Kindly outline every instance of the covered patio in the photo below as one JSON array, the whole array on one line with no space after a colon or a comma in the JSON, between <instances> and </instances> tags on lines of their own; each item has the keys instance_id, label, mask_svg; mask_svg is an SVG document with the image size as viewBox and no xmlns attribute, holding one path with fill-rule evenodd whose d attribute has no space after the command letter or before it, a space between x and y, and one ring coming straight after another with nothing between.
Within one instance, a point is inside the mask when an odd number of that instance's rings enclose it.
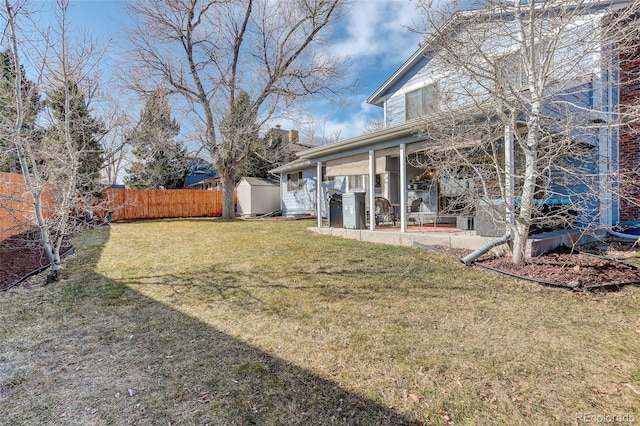
<instances>
[{"instance_id":1,"label":"covered patio","mask_svg":"<svg viewBox=\"0 0 640 426\"><path fill-rule=\"evenodd\" d=\"M463 176L444 179L426 168L414 165L410 158L429 152L445 156L450 149L465 150L481 145L474 139L455 146L416 133L415 124L410 123L329 145L315 147L301 153L301 157L315 167L318 179L315 188L317 226L309 229L318 233L371 242L407 246L421 245L442 246L475 250L504 235L506 228L505 220L513 220L505 208L507 204L514 206L518 202L514 197L516 159L513 146L513 128L504 128L502 141L503 174L512 178L504 180L505 193L490 204L463 198L461 193L473 191L472 180ZM576 229L555 229L559 230L541 229L537 235L530 235L526 250L526 256L536 256L562 245L572 246L583 237ZM337 190L346 196L356 193L360 196L361 217L356 224L331 224L329 192ZM390 211L378 217L377 203L381 199L388 203Z\"/></svg>"},{"instance_id":2,"label":"covered patio","mask_svg":"<svg viewBox=\"0 0 640 426\"><path fill-rule=\"evenodd\" d=\"M458 187L461 181L447 182L434 176L428 169L413 164L409 159L426 150L443 149L437 142L415 134L415 124L409 124L363 136L346 141L310 149L301 153L302 158L315 166L319 183L315 187L315 213L318 218L318 228L333 225L322 220L329 217L331 193L338 192L344 195L358 193L364 196L364 208L366 219L360 220L358 226L344 226L350 228L387 231L391 228L400 233L421 232L425 231L450 232L456 228L461 231L474 230L474 205L466 205L463 210L452 211L451 207L462 189ZM388 207L381 209L380 202L387 203Z\"/></svg>"}]
</instances>

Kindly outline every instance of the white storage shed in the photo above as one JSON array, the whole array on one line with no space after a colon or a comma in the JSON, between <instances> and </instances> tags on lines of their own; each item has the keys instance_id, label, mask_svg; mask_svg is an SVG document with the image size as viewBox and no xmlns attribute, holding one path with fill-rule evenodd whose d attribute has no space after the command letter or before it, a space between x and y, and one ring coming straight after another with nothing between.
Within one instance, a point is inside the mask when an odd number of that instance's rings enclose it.
<instances>
[{"instance_id":1,"label":"white storage shed","mask_svg":"<svg viewBox=\"0 0 640 426\"><path fill-rule=\"evenodd\" d=\"M269 179L250 177L243 177L237 185L237 214L244 216L254 216L269 213L281 209L280 190L280 183Z\"/></svg>"}]
</instances>

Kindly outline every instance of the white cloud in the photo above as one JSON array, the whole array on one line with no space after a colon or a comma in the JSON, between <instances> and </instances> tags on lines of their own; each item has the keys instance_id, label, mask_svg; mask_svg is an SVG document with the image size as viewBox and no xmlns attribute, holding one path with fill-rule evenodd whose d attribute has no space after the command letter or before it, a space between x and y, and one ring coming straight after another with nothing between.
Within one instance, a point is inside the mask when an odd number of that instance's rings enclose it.
<instances>
[{"instance_id":1,"label":"white cloud","mask_svg":"<svg viewBox=\"0 0 640 426\"><path fill-rule=\"evenodd\" d=\"M330 113L322 117L322 111L330 111L330 108L319 108L315 116L321 124L321 129L319 129L320 139L325 139L335 141L336 136L341 140L347 139L362 135L366 126L373 121L382 119L382 109L364 102L362 93L349 98L347 110L340 114Z\"/></svg>"},{"instance_id":2,"label":"white cloud","mask_svg":"<svg viewBox=\"0 0 640 426\"><path fill-rule=\"evenodd\" d=\"M380 118L378 113L379 108L362 102L358 111L348 116L345 121L328 120L325 125L325 134L330 135L339 134L341 140L352 138L363 134L364 127L374 120Z\"/></svg>"},{"instance_id":3,"label":"white cloud","mask_svg":"<svg viewBox=\"0 0 640 426\"><path fill-rule=\"evenodd\" d=\"M343 36L332 49L334 54L350 58L355 61L380 59L396 62L407 58L417 48L418 36L408 31L407 27L411 26L418 15L415 5L407 0L358 0L353 5L351 10L344 20Z\"/></svg>"},{"instance_id":4,"label":"white cloud","mask_svg":"<svg viewBox=\"0 0 640 426\"><path fill-rule=\"evenodd\" d=\"M351 96L338 106L319 101L311 108L315 120L323 123L323 132L325 139L333 139L338 133L341 140L361 135L365 126L373 120L382 118L382 109L365 103L365 99L372 93L417 49L420 36L409 31L408 27L413 26L420 17L414 2L407 0L356 0L348 13L341 22L335 44L329 47L331 54L351 60L350 78L357 78L361 85L359 91Z\"/></svg>"}]
</instances>

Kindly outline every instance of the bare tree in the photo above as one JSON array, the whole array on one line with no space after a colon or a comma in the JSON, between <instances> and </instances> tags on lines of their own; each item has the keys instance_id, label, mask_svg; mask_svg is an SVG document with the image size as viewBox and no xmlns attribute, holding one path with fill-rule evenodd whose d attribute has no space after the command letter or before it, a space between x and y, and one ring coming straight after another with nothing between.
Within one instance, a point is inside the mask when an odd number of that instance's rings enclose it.
<instances>
[{"instance_id":1,"label":"bare tree","mask_svg":"<svg viewBox=\"0 0 640 426\"><path fill-rule=\"evenodd\" d=\"M51 240L50 230L47 224L43 204L43 193L45 189L45 182L40 176L29 171L37 168L36 157L33 153L32 135L23 132L23 128L25 113L25 107L23 100L25 95L22 78L18 77L13 80L14 103L15 101L14 117L3 117L3 135L14 148L24 177L26 188L33 198L34 212L44 246L44 251L51 265L51 274L55 274L59 268L59 255L56 259L54 245ZM18 38L18 25L17 18L20 13L28 14L23 3L10 4L9 0L5 0L3 11L6 17L8 31L6 35L8 39L9 48L8 52L13 66L15 76L21 76L22 66Z\"/></svg>"},{"instance_id":2,"label":"bare tree","mask_svg":"<svg viewBox=\"0 0 640 426\"><path fill-rule=\"evenodd\" d=\"M385 125L383 120L379 119L375 119L370 121L364 126L363 130L363 134L367 134L372 133L383 130L385 129Z\"/></svg>"},{"instance_id":3,"label":"bare tree","mask_svg":"<svg viewBox=\"0 0 640 426\"><path fill-rule=\"evenodd\" d=\"M637 1L620 7L610 1L519 1L509 2L486 0L478 10L457 12L425 2L421 3L427 52L434 75L429 102L424 103L416 128L427 137L428 147L409 159L414 165L424 168L426 176L440 183L440 190L447 195L445 208L456 210L474 209L478 215L488 215L511 234L514 263L521 263L524 258L527 238L532 228L579 227L589 232L612 225L610 213L620 196L616 159L616 131L637 117L617 109L617 92L622 84L636 83L638 76L634 75L622 82L617 78L619 55L638 43Z\"/></svg>"},{"instance_id":4,"label":"bare tree","mask_svg":"<svg viewBox=\"0 0 640 426\"><path fill-rule=\"evenodd\" d=\"M107 115L103 116L105 125L107 132L101 140L104 162L102 182L105 186L110 186L116 184L124 171L125 165L125 159L128 153L128 146L127 142L130 136L134 131L137 125L131 109L128 105L124 106L115 102L110 102L106 110L111 112Z\"/></svg>"},{"instance_id":5,"label":"bare tree","mask_svg":"<svg viewBox=\"0 0 640 426\"><path fill-rule=\"evenodd\" d=\"M137 27L131 30L129 38L133 47L130 57L136 64L143 90L164 81L172 92L191 105L191 111L198 119L193 122L203 127L201 144L209 151L218 175L222 178L224 196L223 217L230 218L235 216L233 200L234 184L238 167L256 146L256 134L271 117L279 111L285 110L298 99L314 95L327 96L336 94L337 90L331 88L339 80L342 63L324 50L330 25L339 18L347 0L303 0L292 2L277 2L265 0L147 0L130 4L130 9L137 20Z\"/></svg>"},{"instance_id":6,"label":"bare tree","mask_svg":"<svg viewBox=\"0 0 640 426\"><path fill-rule=\"evenodd\" d=\"M91 97L95 92L95 76L91 73L100 57L97 45L87 38L76 44L72 52L68 28L67 12L69 5L68 0L59 0L56 4L58 23L55 35L57 39L49 51L35 51L34 46L48 46L51 41L50 35L37 31L32 32L41 36L40 44L33 40L29 50L32 55L32 64L42 72L38 81L45 81L48 87L56 89L49 92L48 107L41 121L49 120L49 126L42 139L35 137L33 133L25 133L23 127L25 107L22 101L24 95L20 77L14 80L15 120L4 134L16 150L27 190L33 198L34 211L44 249L50 263L49 279L56 279L61 265L61 250L65 239L78 229L78 221L90 216L94 209L99 208L96 201L98 172L101 165L101 152L98 139L104 134L100 122L92 117L89 105ZM26 9L24 3L5 0L4 9L7 18L10 53L16 71L19 76L22 55L18 18L28 22L32 18ZM43 195L46 191L47 203Z\"/></svg>"}]
</instances>

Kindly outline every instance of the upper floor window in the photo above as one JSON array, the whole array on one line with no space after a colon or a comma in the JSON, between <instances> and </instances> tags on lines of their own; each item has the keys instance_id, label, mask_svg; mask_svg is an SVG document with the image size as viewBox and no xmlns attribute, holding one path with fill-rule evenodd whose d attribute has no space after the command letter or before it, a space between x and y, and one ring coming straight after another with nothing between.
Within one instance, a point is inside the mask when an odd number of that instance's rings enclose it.
<instances>
[{"instance_id":1,"label":"upper floor window","mask_svg":"<svg viewBox=\"0 0 640 426\"><path fill-rule=\"evenodd\" d=\"M335 178L334 176L327 176L327 170L326 166L323 166L322 169L322 177L321 181L324 182L332 182L336 179Z\"/></svg>"},{"instance_id":2,"label":"upper floor window","mask_svg":"<svg viewBox=\"0 0 640 426\"><path fill-rule=\"evenodd\" d=\"M437 82L405 94L405 103L406 119L409 120L438 111L439 107L439 88Z\"/></svg>"},{"instance_id":3,"label":"upper floor window","mask_svg":"<svg viewBox=\"0 0 640 426\"><path fill-rule=\"evenodd\" d=\"M544 42L536 42L532 48L533 55L529 55L529 53L522 49L497 57L494 63L496 76L496 89L508 92L511 91L518 92L524 89L528 89L529 78L537 78L539 73L546 72L543 68L545 61L549 62L551 59L544 56L549 54L548 43ZM529 65L534 74L530 76L525 61L531 61ZM547 66L550 70L553 67Z\"/></svg>"}]
</instances>

